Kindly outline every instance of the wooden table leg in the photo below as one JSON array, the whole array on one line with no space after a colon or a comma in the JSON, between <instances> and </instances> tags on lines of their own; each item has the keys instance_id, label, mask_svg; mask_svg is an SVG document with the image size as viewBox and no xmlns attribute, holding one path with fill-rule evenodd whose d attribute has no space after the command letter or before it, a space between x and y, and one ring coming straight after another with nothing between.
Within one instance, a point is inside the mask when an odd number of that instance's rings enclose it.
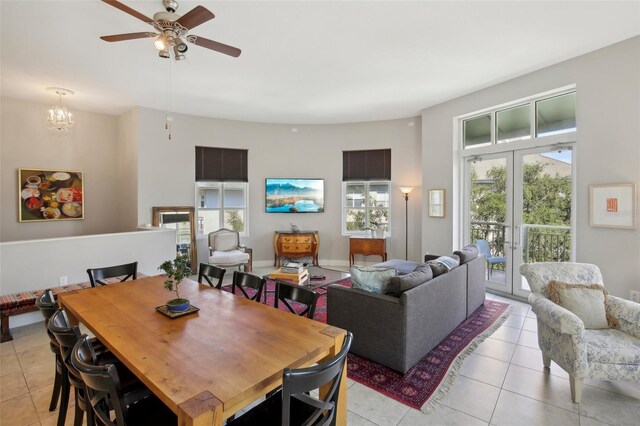
<instances>
[{"instance_id":1,"label":"wooden table leg","mask_svg":"<svg viewBox=\"0 0 640 426\"><path fill-rule=\"evenodd\" d=\"M338 392L339 392L337 403L336 418L336 425L341 426L345 426L347 422L347 362L345 359L345 365L342 372L342 376ZM326 359L332 358L336 356L342 347L346 333L345 331L336 327L328 326L322 333L334 338L334 345ZM320 387L320 397L323 398L330 389L330 383Z\"/></svg>"},{"instance_id":2,"label":"wooden table leg","mask_svg":"<svg viewBox=\"0 0 640 426\"><path fill-rule=\"evenodd\" d=\"M210 425L219 426L223 425L223 410L222 402L209 392L206 391L178 405L178 426L212 426Z\"/></svg>"}]
</instances>

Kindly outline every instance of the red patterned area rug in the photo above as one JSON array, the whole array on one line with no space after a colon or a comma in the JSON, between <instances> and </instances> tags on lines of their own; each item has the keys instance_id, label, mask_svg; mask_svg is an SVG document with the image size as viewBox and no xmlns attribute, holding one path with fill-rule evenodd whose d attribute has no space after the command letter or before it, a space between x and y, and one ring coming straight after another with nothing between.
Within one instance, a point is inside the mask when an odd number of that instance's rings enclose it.
<instances>
[{"instance_id":1,"label":"red patterned area rug","mask_svg":"<svg viewBox=\"0 0 640 426\"><path fill-rule=\"evenodd\" d=\"M430 413L440 401L445 397L455 381L458 370L467 356L505 321L509 314L509 304L487 300L470 317L463 322L410 370L403 374L362 357L349 353L348 358L348 377L355 381L413 408Z\"/></svg>"},{"instance_id":2,"label":"red patterned area rug","mask_svg":"<svg viewBox=\"0 0 640 426\"><path fill-rule=\"evenodd\" d=\"M429 413L446 396L456 379L458 370L467 356L483 341L502 325L510 313L509 304L488 300L483 304L421 360L404 375L396 371L360 356L348 353L348 377L353 380L413 408ZM318 299L314 319L326 323L326 289L316 289L322 296ZM267 282L266 303L270 306L274 306L275 286L271 280ZM223 290L230 291L231 285L223 286ZM341 284L350 285L348 279ZM303 308L299 305L293 304L297 308ZM282 305L280 309L287 310Z\"/></svg>"}]
</instances>

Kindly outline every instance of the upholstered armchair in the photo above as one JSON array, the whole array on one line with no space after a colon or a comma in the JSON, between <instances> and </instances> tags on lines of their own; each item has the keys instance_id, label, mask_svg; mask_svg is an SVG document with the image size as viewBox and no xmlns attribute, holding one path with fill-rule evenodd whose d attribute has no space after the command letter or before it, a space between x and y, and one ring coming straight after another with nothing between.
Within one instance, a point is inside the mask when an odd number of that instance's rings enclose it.
<instances>
[{"instance_id":1,"label":"upholstered armchair","mask_svg":"<svg viewBox=\"0 0 640 426\"><path fill-rule=\"evenodd\" d=\"M539 346L542 352L544 366L549 368L551 359L569 374L572 401L580 403L583 379L588 378L612 380L640 381L640 304L613 296L607 296L605 301L606 315L614 328L594 329L586 329L582 320L572 312L549 300L548 282L555 281L584 285L593 284L603 284L602 276L598 267L591 264L542 262L521 265L520 272L527 280L532 292L528 298L533 311L537 316Z\"/></svg>"},{"instance_id":2,"label":"upholstered armchair","mask_svg":"<svg viewBox=\"0 0 640 426\"><path fill-rule=\"evenodd\" d=\"M252 250L240 244L239 237L239 232L223 228L213 232L209 233L209 264L226 268L235 266L244 267L244 272L252 271Z\"/></svg>"}]
</instances>

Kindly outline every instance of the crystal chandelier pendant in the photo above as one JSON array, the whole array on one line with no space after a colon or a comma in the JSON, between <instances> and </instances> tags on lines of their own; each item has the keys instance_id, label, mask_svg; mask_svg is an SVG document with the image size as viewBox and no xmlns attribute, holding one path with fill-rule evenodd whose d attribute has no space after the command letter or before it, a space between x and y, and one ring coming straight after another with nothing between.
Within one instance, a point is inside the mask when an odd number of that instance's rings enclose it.
<instances>
[{"instance_id":1,"label":"crystal chandelier pendant","mask_svg":"<svg viewBox=\"0 0 640 426\"><path fill-rule=\"evenodd\" d=\"M67 108L62 105L62 97L66 95L72 95L75 93L67 89L54 87L51 87L46 90L56 93L59 97L59 105L52 106L49 110L47 120L49 130L56 135L63 136L69 133L74 123L72 120L72 113L67 110Z\"/></svg>"}]
</instances>

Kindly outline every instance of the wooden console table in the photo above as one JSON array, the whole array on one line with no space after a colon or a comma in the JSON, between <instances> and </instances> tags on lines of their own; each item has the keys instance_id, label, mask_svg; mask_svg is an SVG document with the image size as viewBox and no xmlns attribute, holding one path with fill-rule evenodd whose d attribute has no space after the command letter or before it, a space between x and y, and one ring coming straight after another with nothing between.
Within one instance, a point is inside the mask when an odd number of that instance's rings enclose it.
<instances>
[{"instance_id":1,"label":"wooden console table","mask_svg":"<svg viewBox=\"0 0 640 426\"><path fill-rule=\"evenodd\" d=\"M293 258L311 257L314 266L318 266L319 235L317 231L301 231L296 233L289 231L275 231L273 242L275 255L274 266L278 268L281 264L282 257Z\"/></svg>"},{"instance_id":2,"label":"wooden console table","mask_svg":"<svg viewBox=\"0 0 640 426\"><path fill-rule=\"evenodd\" d=\"M349 242L349 257L350 267L354 262L354 258L355 254L368 255L378 255L382 257L383 261L387 261L386 244L386 238L380 238L367 237L357 236L359 237L351 236Z\"/></svg>"}]
</instances>

